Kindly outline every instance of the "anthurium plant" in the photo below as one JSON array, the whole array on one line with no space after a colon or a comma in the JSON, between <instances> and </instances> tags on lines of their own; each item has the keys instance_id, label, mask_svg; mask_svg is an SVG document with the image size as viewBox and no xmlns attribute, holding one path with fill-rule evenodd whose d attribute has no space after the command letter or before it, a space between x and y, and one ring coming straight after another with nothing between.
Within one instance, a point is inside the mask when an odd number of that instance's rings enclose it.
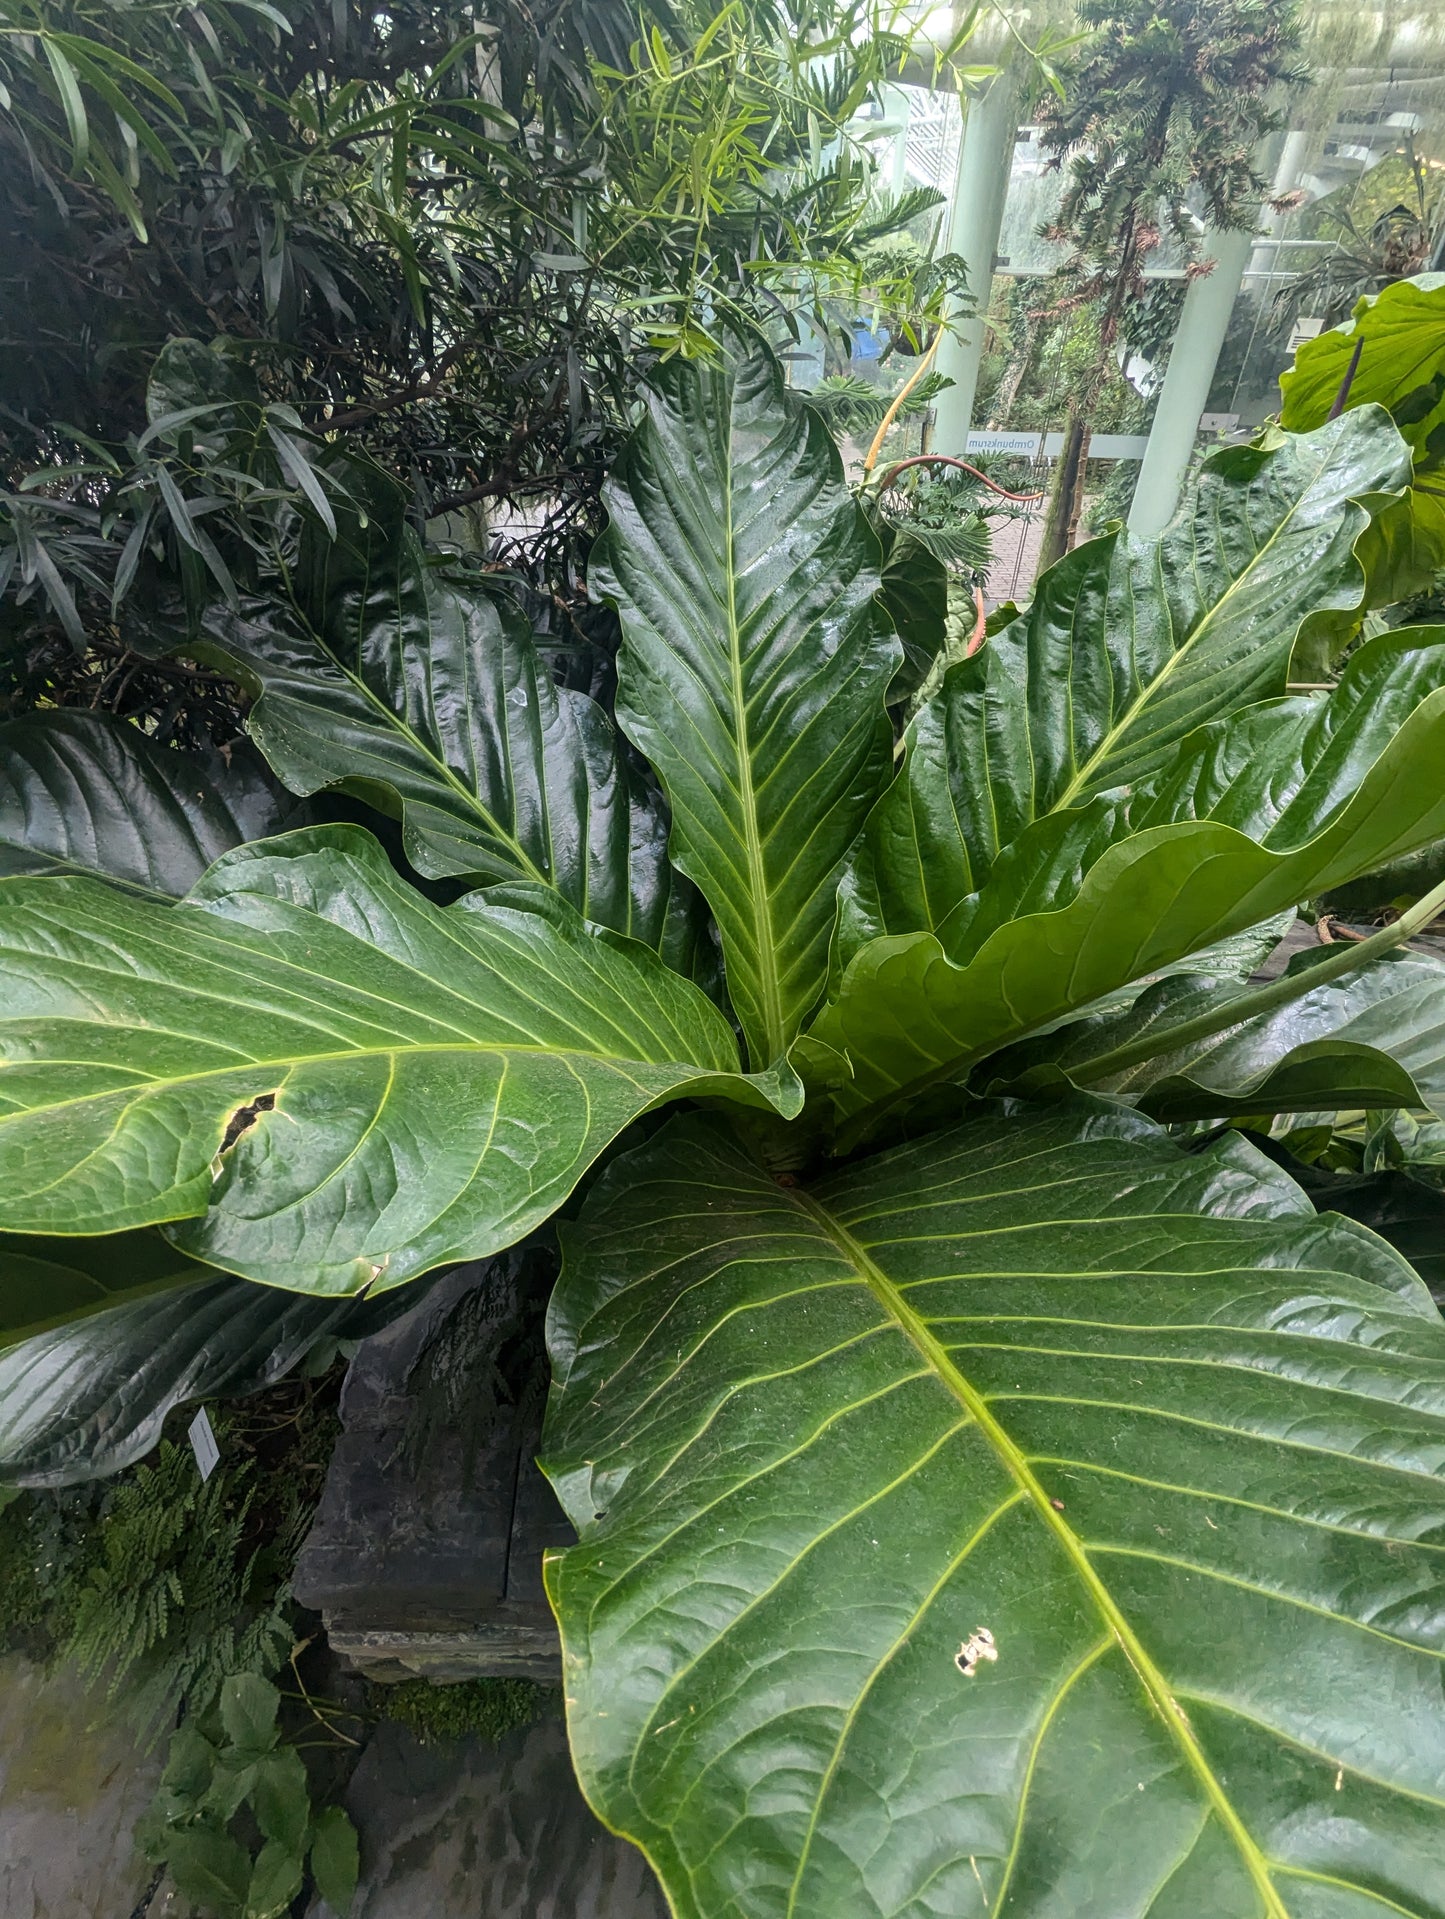
<instances>
[{"instance_id":1,"label":"anthurium plant","mask_svg":"<svg viewBox=\"0 0 1445 1919\"><path fill-rule=\"evenodd\" d=\"M668 367L614 477L590 586L621 627L616 663L587 693L556 681L515 606L429 557L384 504L307 538L290 597L220 606L197 642L253 690L253 741L291 796L343 791L356 817L283 829L240 801L103 722L37 715L12 729L0 821L17 872L0 885L0 1224L70 1279L4 1288L0 1455L16 1480L82 1470L73 1436L113 1327L171 1329L104 1390L135 1429L195 1345L217 1364L243 1299L338 1332L447 1262L499 1253L554 1219L563 1268L548 1314L553 1378L543 1461L578 1537L548 1563L577 1774L598 1816L645 1850L679 1919L1332 1919L1445 1915L1445 1325L1415 1269L1370 1228L1328 1213L1225 1118L1364 1107L1445 1113L1444 966L1406 946L1434 897L1365 944L1322 948L1264 987L1249 981L1300 905L1445 834L1445 628L1359 637L1366 584L1356 545L1410 476L1410 450L1378 408L1210 456L1162 539L1112 532L1067 556L899 732L909 678L872 531L821 421L762 359Z\"/></svg>"}]
</instances>

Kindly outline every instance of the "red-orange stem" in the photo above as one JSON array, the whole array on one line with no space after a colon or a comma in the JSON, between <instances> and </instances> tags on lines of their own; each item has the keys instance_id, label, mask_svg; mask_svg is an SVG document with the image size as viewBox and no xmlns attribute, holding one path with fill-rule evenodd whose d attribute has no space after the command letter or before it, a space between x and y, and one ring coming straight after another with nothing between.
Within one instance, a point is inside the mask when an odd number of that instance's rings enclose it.
<instances>
[{"instance_id":1,"label":"red-orange stem","mask_svg":"<svg viewBox=\"0 0 1445 1919\"><path fill-rule=\"evenodd\" d=\"M1033 503L1045 497L1042 491L1028 494L1013 492L997 484L978 468L967 461L950 456L934 455L918 455L898 462L889 468L879 483L880 490L886 489L898 474L910 467L926 464L938 464L954 467L969 473L993 492L1009 500L1022 503Z\"/></svg>"},{"instance_id":2,"label":"red-orange stem","mask_svg":"<svg viewBox=\"0 0 1445 1919\"><path fill-rule=\"evenodd\" d=\"M970 659L983 644L987 636L987 619L984 595L981 587L975 585L974 594L976 613L975 627L966 648L965 657Z\"/></svg>"}]
</instances>

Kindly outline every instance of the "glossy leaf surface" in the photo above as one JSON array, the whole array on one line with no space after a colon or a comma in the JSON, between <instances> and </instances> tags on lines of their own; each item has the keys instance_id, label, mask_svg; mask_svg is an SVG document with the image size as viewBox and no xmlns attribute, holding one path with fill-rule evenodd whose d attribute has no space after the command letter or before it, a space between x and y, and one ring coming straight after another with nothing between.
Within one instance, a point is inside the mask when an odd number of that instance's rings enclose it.
<instances>
[{"instance_id":1,"label":"glossy leaf surface","mask_svg":"<svg viewBox=\"0 0 1445 1919\"><path fill-rule=\"evenodd\" d=\"M1426 843L1445 825L1445 793L1437 773L1445 744L1445 631L1421 628L1386 634L1358 651L1332 696L1266 702L1198 731L1165 776L1138 792L1100 796L1087 806L1037 823L1006 851L983 890L966 898L929 933L875 940L858 953L800 1049L816 1076L834 1087L845 1111L897 1099L1175 960Z\"/></svg>"},{"instance_id":2,"label":"glossy leaf surface","mask_svg":"<svg viewBox=\"0 0 1445 1919\"><path fill-rule=\"evenodd\" d=\"M890 767L891 736L883 702L901 655L878 601L879 547L845 485L836 446L815 413L785 393L776 363L757 358L731 372L675 362L663 368L647 420L622 454L606 497L611 522L594 555L591 590L617 604L624 636L617 706L618 720L663 780L672 811L671 857L707 898L721 932L729 993L757 1067L778 1058L822 990L840 865Z\"/></svg>"},{"instance_id":3,"label":"glossy leaf surface","mask_svg":"<svg viewBox=\"0 0 1445 1919\"><path fill-rule=\"evenodd\" d=\"M1293 908L1158 969L1088 1006L1090 1019L1124 1014L1152 984L1181 975L1192 975L1197 984L1242 987L1267 961L1297 921L1298 911Z\"/></svg>"},{"instance_id":4,"label":"glossy leaf surface","mask_svg":"<svg viewBox=\"0 0 1445 1919\"><path fill-rule=\"evenodd\" d=\"M1368 1172L1357 1175L1334 1175L1316 1167L1288 1168L1312 1198L1319 1211L1343 1214L1376 1232L1412 1264L1438 1304L1445 1308L1445 1194L1439 1186L1403 1170Z\"/></svg>"},{"instance_id":5,"label":"glossy leaf surface","mask_svg":"<svg viewBox=\"0 0 1445 1919\"><path fill-rule=\"evenodd\" d=\"M1444 471L1427 485L1413 485L1403 496L1378 513L1358 544L1358 554L1369 580L1370 606L1384 606L1427 592L1445 566L1445 491L1436 491Z\"/></svg>"},{"instance_id":6,"label":"glossy leaf surface","mask_svg":"<svg viewBox=\"0 0 1445 1919\"><path fill-rule=\"evenodd\" d=\"M237 613L219 604L207 615L206 647L258 691L248 726L279 777L298 794L336 785L400 817L407 858L428 877L464 876L485 884L521 879L552 886L585 916L661 949L679 970L688 971L701 929L698 901L667 865L665 820L604 711L584 694L556 687L518 610L478 587L452 583L428 563L418 544L403 530L361 584L326 576L334 596L326 639L281 605L244 603Z\"/></svg>"},{"instance_id":7,"label":"glossy leaf surface","mask_svg":"<svg viewBox=\"0 0 1445 1919\"><path fill-rule=\"evenodd\" d=\"M226 1269L305 1291L343 1293L396 1284L436 1265L510 1245L557 1206L603 1147L640 1112L687 1089L767 1103L762 1089L738 1075L736 1042L721 1013L643 948L591 927L547 889L472 895L448 910L433 907L394 874L374 839L355 828L305 831L236 851L214 866L184 904L160 909L84 880L10 881L0 891L0 1055L7 1059L0 1105L0 1227L19 1231L87 1233L171 1220L177 1245Z\"/></svg>"},{"instance_id":8,"label":"glossy leaf surface","mask_svg":"<svg viewBox=\"0 0 1445 1919\"><path fill-rule=\"evenodd\" d=\"M1301 344L1293 368L1281 377L1284 427L1306 429L1322 424L1341 400L1347 410L1376 404L1389 409L1412 452L1416 483L1405 496L1377 515L1358 549L1370 582L1370 605L1381 606L1426 591L1445 563L1445 344L1445 274L1435 273L1396 283L1359 300L1350 321Z\"/></svg>"},{"instance_id":9,"label":"glossy leaf surface","mask_svg":"<svg viewBox=\"0 0 1445 1919\"><path fill-rule=\"evenodd\" d=\"M1151 987L1127 1013L1066 1029L1018 1053L1053 1065L1089 1086L1136 1103L1161 1119L1205 1118L1235 1114L1425 1106L1445 1110L1445 963L1428 955L1402 954L1377 960L1359 971L1327 981L1288 1003L1178 1049L1170 1044L1170 1029L1237 1001L1242 1014L1248 1010L1249 992L1182 976ZM1089 1067L1112 1049L1151 1040L1160 1050L1147 1061L1103 1078ZM1293 962L1286 978L1304 980L1328 952L1319 949ZM1022 1062L1005 1059L995 1063L1001 1076Z\"/></svg>"},{"instance_id":10,"label":"glossy leaf surface","mask_svg":"<svg viewBox=\"0 0 1445 1919\"><path fill-rule=\"evenodd\" d=\"M112 1302L0 1348L0 1483L56 1487L113 1474L151 1450L172 1407L188 1401L250 1393L285 1377L323 1343L364 1337L416 1302L416 1293L389 1293L375 1300L316 1298L266 1287L197 1265L152 1232L75 1242L0 1243L0 1317L25 1311L25 1287L46 1277L55 1294L73 1301L111 1296ZM149 1284L123 1285L145 1271Z\"/></svg>"},{"instance_id":11,"label":"glossy leaf surface","mask_svg":"<svg viewBox=\"0 0 1445 1919\"><path fill-rule=\"evenodd\" d=\"M87 872L166 898L183 895L217 857L243 842L277 832L296 802L278 791L246 749L234 753L230 766L209 767L193 756L157 746L134 725L97 713L55 708L0 725L0 875Z\"/></svg>"},{"instance_id":12,"label":"glossy leaf surface","mask_svg":"<svg viewBox=\"0 0 1445 1919\"><path fill-rule=\"evenodd\" d=\"M875 527L882 551L880 598L903 649L903 658L889 686L887 695L890 705L910 699L924 683L945 643L948 608L948 571L941 559L908 532L884 522Z\"/></svg>"},{"instance_id":13,"label":"glossy leaf surface","mask_svg":"<svg viewBox=\"0 0 1445 1919\"><path fill-rule=\"evenodd\" d=\"M1298 1188L1237 1138L1189 1158L1138 1116L1100 1107L1042 1117L991 1118L850 1168L812 1190L780 1188L707 1123L685 1119L604 1174L572 1228L550 1330L556 1376L544 1461L582 1538L547 1567L562 1630L573 1753L593 1807L648 1852L681 1919L1046 1919L1341 1919L1383 1910L1431 1919L1445 1913L1445 1749L1440 1742L1445 1328L1417 1277L1380 1241L1347 1221L1318 1219Z\"/></svg>"},{"instance_id":14,"label":"glossy leaf surface","mask_svg":"<svg viewBox=\"0 0 1445 1919\"><path fill-rule=\"evenodd\" d=\"M1430 1115L1395 1111L1371 1115L1365 1159L1366 1170L1387 1167L1405 1168L1445 1190L1445 1122Z\"/></svg>"},{"instance_id":15,"label":"glossy leaf surface","mask_svg":"<svg viewBox=\"0 0 1445 1919\"><path fill-rule=\"evenodd\" d=\"M1407 453L1387 418L1366 411L1270 449L1230 448L1209 456L1170 528L1156 541L1118 531L1080 547L1042 576L1030 606L992 635L982 653L949 669L940 692L912 722L903 770L871 816L844 883L840 946L844 962L870 936L935 929L960 900L983 885L1001 851L1033 822L1114 788L1156 776L1195 727L1284 691L1295 650L1326 654L1351 630L1364 594L1364 574L1351 548L1369 520L1355 496L1408 479Z\"/></svg>"}]
</instances>

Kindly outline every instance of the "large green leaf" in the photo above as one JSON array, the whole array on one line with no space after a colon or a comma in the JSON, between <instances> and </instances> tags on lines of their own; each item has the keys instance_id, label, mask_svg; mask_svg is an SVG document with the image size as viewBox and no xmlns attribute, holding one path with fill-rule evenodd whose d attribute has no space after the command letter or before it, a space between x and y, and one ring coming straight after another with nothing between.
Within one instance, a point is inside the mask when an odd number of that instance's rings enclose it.
<instances>
[{"instance_id":1,"label":"large green leaf","mask_svg":"<svg viewBox=\"0 0 1445 1919\"><path fill-rule=\"evenodd\" d=\"M955 905L983 884L1001 851L1034 821L1112 788L1154 777L1196 726L1285 690L1294 651L1326 652L1352 629L1362 600L1365 576L1351 548L1369 521L1356 496L1409 478L1406 452L1388 419L1368 411L1274 446L1226 448L1207 458L1175 521L1158 540L1141 540L1120 530L1080 547L1041 577L1031 606L1002 627L975 658L955 665L909 729L905 766L870 817L843 885L838 957L844 962L871 936L936 928Z\"/></svg>"},{"instance_id":2,"label":"large green leaf","mask_svg":"<svg viewBox=\"0 0 1445 1919\"><path fill-rule=\"evenodd\" d=\"M987 885L940 919L937 931L877 939L858 951L799 1051L847 1112L895 1099L940 1079L1165 965L1436 838L1445 822L1445 793L1437 774L1445 744L1445 628L1387 633L1357 652L1333 695L1265 702L1197 731L1166 774L1139 791L1110 794L1029 827L997 861Z\"/></svg>"},{"instance_id":3,"label":"large green leaf","mask_svg":"<svg viewBox=\"0 0 1445 1919\"><path fill-rule=\"evenodd\" d=\"M1445 273L1433 273L1397 283L1359 300L1350 321L1300 345L1293 368L1281 376L1282 422L1285 428L1303 432L1327 422L1349 374L1348 408L1377 404L1401 413L1401 428L1414 449L1422 454L1435 428L1445 422ZM1430 406L1425 392L1439 381Z\"/></svg>"},{"instance_id":4,"label":"large green leaf","mask_svg":"<svg viewBox=\"0 0 1445 1919\"><path fill-rule=\"evenodd\" d=\"M280 1842L268 1841L261 1849L253 1866L242 1919L280 1919L291 1910L296 1896L301 1890L304 1873L304 1858Z\"/></svg>"},{"instance_id":5,"label":"large green leaf","mask_svg":"<svg viewBox=\"0 0 1445 1919\"><path fill-rule=\"evenodd\" d=\"M1370 583L1370 606L1387 606L1429 590L1445 566L1445 490L1438 490L1439 480L1433 477L1428 484L1417 484L1377 514L1359 542L1357 551Z\"/></svg>"},{"instance_id":6,"label":"large green leaf","mask_svg":"<svg viewBox=\"0 0 1445 1919\"><path fill-rule=\"evenodd\" d=\"M359 1849L356 1831L346 1813L337 1805L321 1807L314 1821L310 1863L317 1890L335 1914L346 1914L354 1897L359 1873Z\"/></svg>"},{"instance_id":7,"label":"large green leaf","mask_svg":"<svg viewBox=\"0 0 1445 1919\"><path fill-rule=\"evenodd\" d=\"M134 725L97 713L55 708L0 725L0 874L90 872L145 892L174 898L186 892L216 858L236 845L277 832L296 803L278 791L246 748L233 752L229 766L209 767L193 756L159 747Z\"/></svg>"},{"instance_id":8,"label":"large green leaf","mask_svg":"<svg viewBox=\"0 0 1445 1919\"><path fill-rule=\"evenodd\" d=\"M225 1919L244 1919L244 1904L253 1871L249 1854L230 1833L198 1822L166 1832L166 1870L182 1897L206 1911L218 1912Z\"/></svg>"},{"instance_id":9,"label":"large green leaf","mask_svg":"<svg viewBox=\"0 0 1445 1919\"><path fill-rule=\"evenodd\" d=\"M0 1229L78 1234L173 1220L175 1243L223 1268L307 1292L340 1293L394 1285L438 1264L508 1246L556 1208L609 1140L646 1109L683 1091L716 1092L766 1105L765 1088L739 1076L735 1038L720 1012L644 948L589 924L546 888L474 894L447 910L433 907L398 878L369 834L344 827L297 832L223 857L182 905L160 908L83 879L11 880L0 889Z\"/></svg>"},{"instance_id":10,"label":"large green leaf","mask_svg":"<svg viewBox=\"0 0 1445 1919\"><path fill-rule=\"evenodd\" d=\"M265 1287L200 1266L173 1249L155 1231L79 1241L0 1239L0 1483L53 1487L111 1475L152 1449L168 1411L185 1401L249 1393L286 1376L319 1347L365 1336L414 1303L414 1294L394 1292L373 1299L315 1298Z\"/></svg>"},{"instance_id":11,"label":"large green leaf","mask_svg":"<svg viewBox=\"0 0 1445 1919\"><path fill-rule=\"evenodd\" d=\"M1190 1158L1139 1117L1104 1108L986 1120L844 1170L813 1190L780 1188L709 1124L690 1118L606 1171L567 1240L551 1327L555 1374L544 1461L582 1538L546 1569L562 1632L573 1753L589 1800L606 1821L646 1849L680 1919L1305 1919L1445 1915L1445 1744L1439 1735L1445 1616L1445 1328L1417 1277L1381 1241L1349 1222L1317 1218L1300 1190L1237 1137ZM957 1659L986 1630L993 1641L968 1677Z\"/></svg>"},{"instance_id":12,"label":"large green leaf","mask_svg":"<svg viewBox=\"0 0 1445 1919\"><path fill-rule=\"evenodd\" d=\"M877 600L879 546L845 485L838 451L817 415L785 392L777 364L759 357L728 371L678 363L664 369L647 420L622 454L607 494L610 524L593 557L591 587L618 607L624 636L617 706L619 722L662 777L672 809L671 855L711 905L721 933L729 992L756 1066L777 1059L822 991L840 865L889 769L892 740L883 702L901 655Z\"/></svg>"},{"instance_id":13,"label":"large green leaf","mask_svg":"<svg viewBox=\"0 0 1445 1919\"><path fill-rule=\"evenodd\" d=\"M1416 485L1376 517L1357 549L1370 581L1370 604L1383 605L1426 590L1445 564L1445 295L1445 274L1425 274L1360 299L1349 322L1301 345L1293 368L1281 377L1284 427L1305 430L1324 423L1343 395L1346 409L1380 405L1390 411L1414 456Z\"/></svg>"},{"instance_id":14,"label":"large green leaf","mask_svg":"<svg viewBox=\"0 0 1445 1919\"><path fill-rule=\"evenodd\" d=\"M1125 1013L1078 1023L992 1063L1000 1080L1049 1064L1081 1083L1140 1104L1156 1117L1172 1120L1240 1114L1428 1106L1445 1113L1445 963L1424 954L1396 954L1316 986L1274 1009L1249 1018L1249 990L1188 977L1171 978L1151 988ZM1224 1016L1233 1005L1242 1016L1237 1023L1186 1045L1171 1043L1171 1033L1186 1021ZM1111 1073L1100 1068L1107 1054L1152 1043L1158 1048L1148 1059ZM1285 979L1303 983L1331 953L1320 948L1294 959Z\"/></svg>"},{"instance_id":15,"label":"large green leaf","mask_svg":"<svg viewBox=\"0 0 1445 1919\"><path fill-rule=\"evenodd\" d=\"M464 876L483 884L522 879L552 886L586 917L657 947L679 971L691 972L704 928L699 900L668 864L665 816L604 710L585 694L556 687L517 607L476 585L452 580L430 563L415 536L401 527L323 572L325 637L279 601L214 606L205 618L205 649L256 691L249 729L283 783L299 794L337 786L401 817L406 856L429 877Z\"/></svg>"},{"instance_id":16,"label":"large green leaf","mask_svg":"<svg viewBox=\"0 0 1445 1919\"><path fill-rule=\"evenodd\" d=\"M46 1235L0 1234L0 1349L133 1300L166 1294L216 1276L213 1270L182 1255L154 1229L143 1229L86 1239L57 1239Z\"/></svg>"},{"instance_id":17,"label":"large green leaf","mask_svg":"<svg viewBox=\"0 0 1445 1919\"><path fill-rule=\"evenodd\" d=\"M1327 911L1347 920L1376 918L1387 909L1408 906L1445 880L1445 842L1435 842L1375 873L1333 891L1320 902Z\"/></svg>"},{"instance_id":18,"label":"large green leaf","mask_svg":"<svg viewBox=\"0 0 1445 1919\"><path fill-rule=\"evenodd\" d=\"M1438 1303L1445 1306L1445 1191L1401 1169L1350 1175L1336 1175L1314 1166L1289 1167L1321 1212L1338 1213L1355 1220L1379 1234L1414 1266Z\"/></svg>"}]
</instances>

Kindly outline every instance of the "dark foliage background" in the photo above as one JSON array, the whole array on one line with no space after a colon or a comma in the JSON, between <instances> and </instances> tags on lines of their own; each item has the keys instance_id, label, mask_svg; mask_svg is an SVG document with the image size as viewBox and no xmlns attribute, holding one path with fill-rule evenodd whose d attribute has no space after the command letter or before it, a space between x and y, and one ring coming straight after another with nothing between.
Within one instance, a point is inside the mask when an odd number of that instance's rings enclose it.
<instances>
[{"instance_id":1,"label":"dark foliage background","mask_svg":"<svg viewBox=\"0 0 1445 1919\"><path fill-rule=\"evenodd\" d=\"M303 521L331 525L349 489L339 456L373 462L400 485L416 528L526 580L542 630L575 645L579 570L598 523L598 489L653 366L671 354L714 354L727 331L760 332L786 351L807 325L839 339L882 238L917 227L939 197L919 189L888 200L849 124L907 50L869 0L756 0L718 10L666 0L436 0L372 7L350 0L232 0L120 10L101 0L3 0L0 30L0 299L6 312L0 388L0 698L11 713L56 703L105 707L192 748L235 737L246 700L200 662L162 658L156 639L213 597L285 588ZM917 269L885 270L881 296L903 317L941 304L950 274L917 250Z\"/></svg>"}]
</instances>

